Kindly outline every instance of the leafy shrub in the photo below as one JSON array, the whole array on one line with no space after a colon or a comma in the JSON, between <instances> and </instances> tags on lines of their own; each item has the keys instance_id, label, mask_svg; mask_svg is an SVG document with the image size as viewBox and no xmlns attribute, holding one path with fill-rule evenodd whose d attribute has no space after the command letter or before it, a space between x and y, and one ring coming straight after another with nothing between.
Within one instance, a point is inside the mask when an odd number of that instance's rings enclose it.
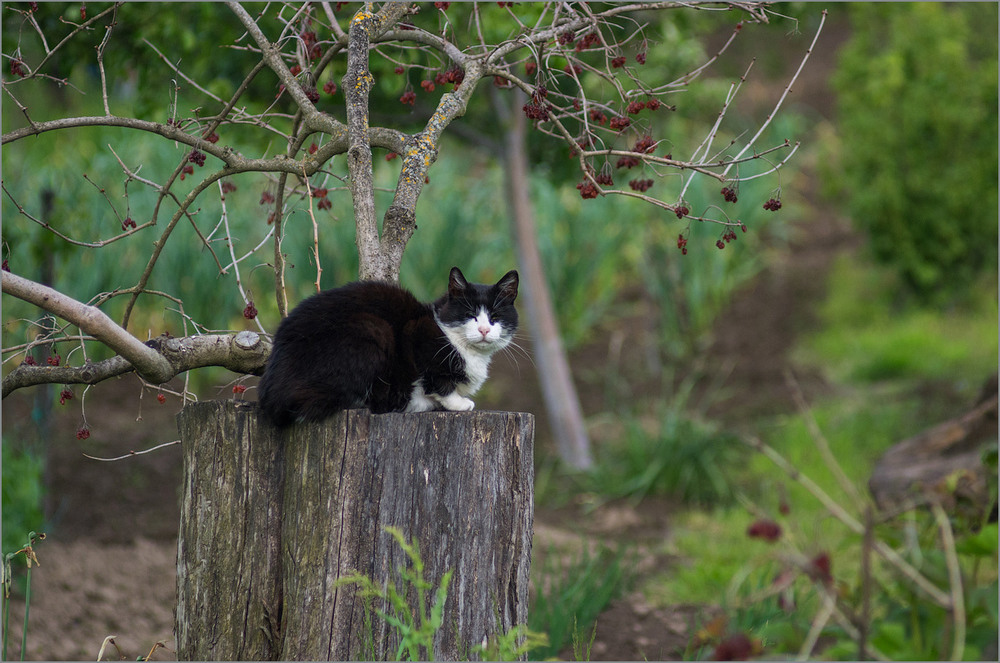
<instances>
[{"instance_id":1,"label":"leafy shrub","mask_svg":"<svg viewBox=\"0 0 1000 663\"><path fill-rule=\"evenodd\" d=\"M874 255L899 271L910 290L926 298L936 291L955 292L969 286L981 272L997 264L997 70L996 5L971 6L962 4L920 3L888 6L870 3L851 6L854 33L842 52L834 82L837 92L841 140L839 162L829 172L843 174L841 194L855 223L869 234Z\"/></svg>"},{"instance_id":2,"label":"leafy shrub","mask_svg":"<svg viewBox=\"0 0 1000 663\"><path fill-rule=\"evenodd\" d=\"M44 463L40 456L18 449L6 439L2 447L2 518L3 526L2 551L6 553L18 550L23 544L26 531L39 530L43 527L42 500L42 475Z\"/></svg>"}]
</instances>

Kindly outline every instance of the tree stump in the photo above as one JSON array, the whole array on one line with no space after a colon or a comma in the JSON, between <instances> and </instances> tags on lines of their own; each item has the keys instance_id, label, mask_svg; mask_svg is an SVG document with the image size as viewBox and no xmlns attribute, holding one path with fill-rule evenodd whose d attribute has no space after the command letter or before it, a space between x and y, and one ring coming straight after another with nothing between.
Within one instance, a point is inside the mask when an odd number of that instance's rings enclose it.
<instances>
[{"instance_id":1,"label":"tree stump","mask_svg":"<svg viewBox=\"0 0 1000 663\"><path fill-rule=\"evenodd\" d=\"M373 415L366 410L345 411L320 424L298 424L282 432L259 419L256 403L227 401L190 404L178 416L184 459L184 484L178 552L178 600L176 618L178 658L196 660L308 660L384 659L395 655L400 636L380 618L366 619L363 603L353 586L335 586L337 579L358 571L379 585L400 584L399 571L409 560L385 528L394 527L418 544L426 578L435 589L448 570L454 570L444 608L444 626L435 633L433 657L454 661L474 657L471 648L526 621L533 512L533 415L487 411ZM426 592L427 612L433 599L434 590Z\"/></svg>"},{"instance_id":2,"label":"tree stump","mask_svg":"<svg viewBox=\"0 0 1000 663\"><path fill-rule=\"evenodd\" d=\"M904 508L908 505L923 503L928 494L952 511L966 505L973 513L981 512L993 503L988 482L989 471L981 458L986 445L997 441L998 423L997 375L993 375L987 382L976 405L966 412L894 445L878 460L869 482L869 489L879 507L884 510Z\"/></svg>"}]
</instances>

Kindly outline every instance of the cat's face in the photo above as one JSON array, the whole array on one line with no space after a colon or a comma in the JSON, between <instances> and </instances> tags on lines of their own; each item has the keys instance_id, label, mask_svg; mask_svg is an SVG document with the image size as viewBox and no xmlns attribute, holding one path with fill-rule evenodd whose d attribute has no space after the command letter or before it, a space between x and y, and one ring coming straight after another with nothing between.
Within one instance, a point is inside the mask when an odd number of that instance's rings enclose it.
<instances>
[{"instance_id":1,"label":"cat's face","mask_svg":"<svg viewBox=\"0 0 1000 663\"><path fill-rule=\"evenodd\" d=\"M461 349L481 354L490 355L507 346L512 340L518 326L518 317L514 304L517 295L518 275L516 271L510 271L494 285L468 283L458 268L453 268L450 275L448 293L437 310L438 321L452 344Z\"/></svg>"}]
</instances>

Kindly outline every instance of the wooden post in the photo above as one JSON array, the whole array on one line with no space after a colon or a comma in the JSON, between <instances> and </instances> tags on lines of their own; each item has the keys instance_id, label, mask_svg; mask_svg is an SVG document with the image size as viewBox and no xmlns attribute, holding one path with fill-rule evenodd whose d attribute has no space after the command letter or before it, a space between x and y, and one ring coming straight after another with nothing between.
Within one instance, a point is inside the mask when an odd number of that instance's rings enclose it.
<instances>
[{"instance_id":1,"label":"wooden post","mask_svg":"<svg viewBox=\"0 0 1000 663\"><path fill-rule=\"evenodd\" d=\"M363 606L352 586L333 587L337 579L356 570L383 586L390 581L400 584L398 570L408 559L385 528L394 527L419 545L425 577L435 588L449 569L453 570L442 627L435 635L433 658L449 660L467 659L484 639L526 622L533 508L533 415L521 413L488 412L373 415L365 410L345 411L320 424L298 424L283 433L258 420L256 404L232 401L191 404L178 415L184 458L184 488L178 555L177 657L188 659L335 660L393 657L400 641L394 630L377 617L366 622Z\"/></svg>"}]
</instances>

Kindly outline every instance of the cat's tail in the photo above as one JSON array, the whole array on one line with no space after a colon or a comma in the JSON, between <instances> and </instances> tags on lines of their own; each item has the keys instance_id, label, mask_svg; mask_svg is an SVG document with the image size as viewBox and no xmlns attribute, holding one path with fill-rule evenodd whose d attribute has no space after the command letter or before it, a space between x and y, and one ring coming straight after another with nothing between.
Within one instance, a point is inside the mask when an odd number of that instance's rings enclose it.
<instances>
[{"instance_id":1,"label":"cat's tail","mask_svg":"<svg viewBox=\"0 0 1000 663\"><path fill-rule=\"evenodd\" d=\"M263 418L278 428L283 428L294 423L298 416L297 410L288 393L280 384L276 384L266 370L264 375L261 379L258 388L258 400Z\"/></svg>"}]
</instances>

